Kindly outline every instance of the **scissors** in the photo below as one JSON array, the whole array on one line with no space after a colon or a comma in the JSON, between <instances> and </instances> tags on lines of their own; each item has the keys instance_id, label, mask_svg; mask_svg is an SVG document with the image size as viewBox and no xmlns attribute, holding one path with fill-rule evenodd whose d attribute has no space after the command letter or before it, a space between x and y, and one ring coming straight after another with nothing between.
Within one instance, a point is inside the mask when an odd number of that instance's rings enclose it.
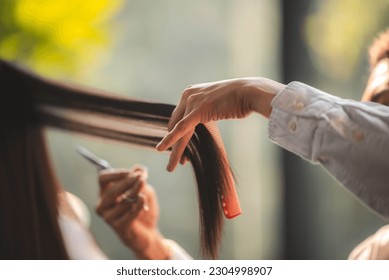
<instances>
[{"instance_id":1,"label":"scissors","mask_svg":"<svg viewBox=\"0 0 389 280\"><path fill-rule=\"evenodd\" d=\"M77 144L76 148L77 152L91 163L97 167L98 171L107 170L107 169L111 169L113 168L107 161L103 159L98 157L91 152L85 148ZM136 196L135 198L131 197L131 193L131 189L122 194L122 199L127 201L131 203L133 203L137 201L137 200ZM147 203L143 204L143 208L145 211L149 211L149 207ZM144 197L144 193L138 193L137 197Z\"/></svg>"},{"instance_id":2,"label":"scissors","mask_svg":"<svg viewBox=\"0 0 389 280\"><path fill-rule=\"evenodd\" d=\"M90 162L97 167L98 171L100 171L113 168L106 160L99 158L91 152L85 148L79 145L77 145L76 148L77 152L86 159Z\"/></svg>"}]
</instances>

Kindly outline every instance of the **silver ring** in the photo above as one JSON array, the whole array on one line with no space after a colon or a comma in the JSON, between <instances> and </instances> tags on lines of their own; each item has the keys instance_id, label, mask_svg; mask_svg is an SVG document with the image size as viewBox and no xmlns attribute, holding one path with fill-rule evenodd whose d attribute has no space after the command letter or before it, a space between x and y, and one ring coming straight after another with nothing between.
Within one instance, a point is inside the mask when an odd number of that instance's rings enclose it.
<instances>
[{"instance_id":1,"label":"silver ring","mask_svg":"<svg viewBox=\"0 0 389 280\"><path fill-rule=\"evenodd\" d=\"M130 191L132 190L127 190L129 191L124 192L121 196L122 201L125 201L131 204L136 202L137 201L137 197L134 197L130 196L132 192Z\"/></svg>"},{"instance_id":2,"label":"silver ring","mask_svg":"<svg viewBox=\"0 0 389 280\"><path fill-rule=\"evenodd\" d=\"M145 202L143 206L143 210L147 212L147 211L151 210L150 209L147 203L146 202L145 197L146 199L146 195L141 192L139 194L138 192L138 197L139 197L143 198Z\"/></svg>"},{"instance_id":3,"label":"silver ring","mask_svg":"<svg viewBox=\"0 0 389 280\"><path fill-rule=\"evenodd\" d=\"M137 197L130 197L128 196L123 199L124 200L127 202L130 203L130 204L138 202L137 201Z\"/></svg>"},{"instance_id":4,"label":"silver ring","mask_svg":"<svg viewBox=\"0 0 389 280\"><path fill-rule=\"evenodd\" d=\"M126 191L121 195L123 199L124 199L131 196L133 194L134 190L132 187L131 189L130 189Z\"/></svg>"}]
</instances>

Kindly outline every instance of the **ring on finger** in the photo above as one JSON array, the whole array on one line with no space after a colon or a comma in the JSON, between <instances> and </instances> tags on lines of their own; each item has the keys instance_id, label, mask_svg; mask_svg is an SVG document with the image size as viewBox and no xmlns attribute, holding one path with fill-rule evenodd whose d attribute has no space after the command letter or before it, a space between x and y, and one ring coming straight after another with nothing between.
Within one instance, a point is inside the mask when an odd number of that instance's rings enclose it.
<instances>
[{"instance_id":1,"label":"ring on finger","mask_svg":"<svg viewBox=\"0 0 389 280\"><path fill-rule=\"evenodd\" d=\"M127 196L122 199L128 203L132 204L137 202L138 198L139 197L133 197Z\"/></svg>"},{"instance_id":2,"label":"ring on finger","mask_svg":"<svg viewBox=\"0 0 389 280\"><path fill-rule=\"evenodd\" d=\"M143 206L143 210L147 212L147 211L151 210L150 209L146 201L146 197L141 191L138 195L138 197L144 198L143 199L144 203Z\"/></svg>"},{"instance_id":3,"label":"ring on finger","mask_svg":"<svg viewBox=\"0 0 389 280\"><path fill-rule=\"evenodd\" d=\"M128 198L132 196L133 192L134 192L132 188L124 192L121 196L122 200L126 200Z\"/></svg>"}]
</instances>

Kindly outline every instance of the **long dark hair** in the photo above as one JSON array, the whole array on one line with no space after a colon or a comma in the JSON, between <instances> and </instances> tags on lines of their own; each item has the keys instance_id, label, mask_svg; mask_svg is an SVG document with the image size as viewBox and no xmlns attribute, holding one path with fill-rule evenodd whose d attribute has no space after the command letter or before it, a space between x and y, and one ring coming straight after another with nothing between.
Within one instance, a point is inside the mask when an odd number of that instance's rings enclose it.
<instances>
[{"instance_id":1,"label":"long dark hair","mask_svg":"<svg viewBox=\"0 0 389 280\"><path fill-rule=\"evenodd\" d=\"M0 258L57 259L68 258L57 222L58 208L57 193L62 189L56 179L48 157L42 132L42 127L49 126L137 145L154 148L167 131L167 124L174 107L173 105L146 102L52 81L35 75L13 64L0 60L0 87L5 89L1 109L0 182L0 223L2 227L0 234ZM215 130L203 125L198 125L185 153L192 164L197 183L200 217L201 250L205 258L216 258L221 237L223 221L223 206L220 197L227 198L227 203L233 202L235 193L233 176L221 142ZM233 204L238 207L232 210L239 212L239 204ZM237 213L226 213L230 217L235 216Z\"/></svg>"}]
</instances>

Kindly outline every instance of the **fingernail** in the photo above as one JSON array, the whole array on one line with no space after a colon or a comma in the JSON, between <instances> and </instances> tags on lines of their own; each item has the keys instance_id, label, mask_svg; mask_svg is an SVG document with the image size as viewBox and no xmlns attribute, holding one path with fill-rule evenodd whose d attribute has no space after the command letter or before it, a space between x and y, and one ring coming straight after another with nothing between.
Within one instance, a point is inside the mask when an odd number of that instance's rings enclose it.
<instances>
[{"instance_id":1,"label":"fingernail","mask_svg":"<svg viewBox=\"0 0 389 280\"><path fill-rule=\"evenodd\" d=\"M150 210L149 206L145 203L143 206L143 210L147 212L148 211Z\"/></svg>"},{"instance_id":2,"label":"fingernail","mask_svg":"<svg viewBox=\"0 0 389 280\"><path fill-rule=\"evenodd\" d=\"M136 165L139 170L140 168L141 173L142 171L141 175L143 176L143 178L147 179L149 175L149 170L146 165L140 164L138 164Z\"/></svg>"},{"instance_id":3,"label":"fingernail","mask_svg":"<svg viewBox=\"0 0 389 280\"><path fill-rule=\"evenodd\" d=\"M150 209L145 199L147 197L142 193L138 193L138 197L144 198L142 199L143 201L143 210L147 212L147 211L151 210Z\"/></svg>"},{"instance_id":4,"label":"fingernail","mask_svg":"<svg viewBox=\"0 0 389 280\"><path fill-rule=\"evenodd\" d=\"M168 167L166 168L168 172L171 172L172 171L172 167L170 163L166 166Z\"/></svg>"},{"instance_id":5,"label":"fingernail","mask_svg":"<svg viewBox=\"0 0 389 280\"><path fill-rule=\"evenodd\" d=\"M162 146L163 148L162 142L162 141L158 143L156 147L156 148L158 151L162 151Z\"/></svg>"},{"instance_id":6,"label":"fingernail","mask_svg":"<svg viewBox=\"0 0 389 280\"><path fill-rule=\"evenodd\" d=\"M149 178L148 177L148 167L144 165L139 165L139 167L143 170L143 174L142 174L145 179Z\"/></svg>"}]
</instances>

